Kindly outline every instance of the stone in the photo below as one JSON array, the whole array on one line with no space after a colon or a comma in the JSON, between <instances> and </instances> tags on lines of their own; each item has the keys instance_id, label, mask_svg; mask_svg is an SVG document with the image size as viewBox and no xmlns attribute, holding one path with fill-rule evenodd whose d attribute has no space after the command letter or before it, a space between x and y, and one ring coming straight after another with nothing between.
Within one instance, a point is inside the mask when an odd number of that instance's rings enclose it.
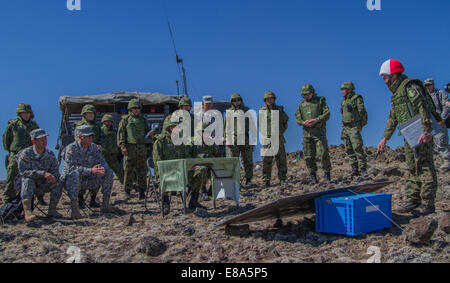
<instances>
[{"instance_id":1,"label":"stone","mask_svg":"<svg viewBox=\"0 0 450 283\"><path fill-rule=\"evenodd\" d=\"M450 212L445 212L447 213L444 213L439 222L439 226L442 231L448 234L450 234Z\"/></svg>"},{"instance_id":2,"label":"stone","mask_svg":"<svg viewBox=\"0 0 450 283\"><path fill-rule=\"evenodd\" d=\"M430 243L431 238L433 235L438 225L436 219L430 219L423 217L412 220L409 227L406 232L406 240L413 244L417 244L418 245L422 244L426 245Z\"/></svg>"},{"instance_id":3,"label":"stone","mask_svg":"<svg viewBox=\"0 0 450 283\"><path fill-rule=\"evenodd\" d=\"M122 216L118 218L117 218L116 222L121 226L132 226L133 223L136 223L136 221L131 213L126 215Z\"/></svg>"},{"instance_id":4,"label":"stone","mask_svg":"<svg viewBox=\"0 0 450 283\"><path fill-rule=\"evenodd\" d=\"M138 247L137 250L140 253L144 253L148 256L156 257L164 253L167 249L166 245L160 240L159 239L152 236L147 236L142 238Z\"/></svg>"},{"instance_id":5,"label":"stone","mask_svg":"<svg viewBox=\"0 0 450 283\"><path fill-rule=\"evenodd\" d=\"M248 237L250 234L250 229L248 224L246 225L230 225L226 226L225 231L226 235L232 236L243 237Z\"/></svg>"},{"instance_id":6,"label":"stone","mask_svg":"<svg viewBox=\"0 0 450 283\"><path fill-rule=\"evenodd\" d=\"M398 176L403 176L403 173L396 167L391 167L389 168L388 168L383 171L383 175L387 177Z\"/></svg>"}]
</instances>

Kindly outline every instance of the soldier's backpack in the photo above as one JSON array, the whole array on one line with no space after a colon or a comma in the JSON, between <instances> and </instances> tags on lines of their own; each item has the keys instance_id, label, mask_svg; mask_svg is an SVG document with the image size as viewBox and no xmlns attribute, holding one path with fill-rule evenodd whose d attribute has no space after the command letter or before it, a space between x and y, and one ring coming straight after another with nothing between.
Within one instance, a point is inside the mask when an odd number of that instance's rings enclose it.
<instances>
[{"instance_id":1,"label":"soldier's backpack","mask_svg":"<svg viewBox=\"0 0 450 283\"><path fill-rule=\"evenodd\" d=\"M22 200L20 194L17 196L11 201L3 205L0 209L0 219L1 223L3 223L8 220L13 219L19 219L23 218L23 211Z\"/></svg>"}]
</instances>

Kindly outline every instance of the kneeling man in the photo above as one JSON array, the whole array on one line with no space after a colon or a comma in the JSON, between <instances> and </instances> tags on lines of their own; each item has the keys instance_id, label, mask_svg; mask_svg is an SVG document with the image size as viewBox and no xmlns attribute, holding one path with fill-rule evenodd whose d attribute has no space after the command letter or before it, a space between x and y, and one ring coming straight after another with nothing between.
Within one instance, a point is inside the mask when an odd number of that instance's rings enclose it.
<instances>
[{"instance_id":1,"label":"kneeling man","mask_svg":"<svg viewBox=\"0 0 450 283\"><path fill-rule=\"evenodd\" d=\"M81 189L89 189L91 192L101 186L102 190L103 200L101 208L101 212L106 213L114 213L115 209L110 204L110 196L113 183L113 172L108 166L97 146L93 142L94 133L91 126L79 126L76 130L77 140L68 146L65 151L64 165L61 180L63 181L68 192L72 207L72 219L80 219L82 217L79 211L78 200L78 195Z\"/></svg>"},{"instance_id":2,"label":"kneeling man","mask_svg":"<svg viewBox=\"0 0 450 283\"><path fill-rule=\"evenodd\" d=\"M50 192L50 202L48 212L48 217L62 218L56 209L57 205L61 197L62 187L60 180L59 165L54 153L46 148L47 144L47 135L45 131L41 129L31 131L30 135L33 146L27 148L19 153L18 164L19 174L21 178L21 194L25 217L25 221L29 222L35 219L31 209L33 196L42 197L45 193Z\"/></svg>"}]
</instances>

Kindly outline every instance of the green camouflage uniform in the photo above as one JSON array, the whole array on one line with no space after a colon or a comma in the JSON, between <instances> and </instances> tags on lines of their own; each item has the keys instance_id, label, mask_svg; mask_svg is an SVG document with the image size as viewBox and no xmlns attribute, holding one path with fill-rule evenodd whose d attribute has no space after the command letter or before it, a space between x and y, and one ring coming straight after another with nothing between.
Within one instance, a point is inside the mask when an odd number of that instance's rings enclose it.
<instances>
[{"instance_id":1,"label":"green camouflage uniform","mask_svg":"<svg viewBox=\"0 0 450 283\"><path fill-rule=\"evenodd\" d=\"M363 148L363 140L361 134L362 128L368 123L368 116L364 104L363 97L352 90L354 90L354 86L352 82L343 82L341 89L345 88L353 91L343 98L341 105L342 123L342 133L341 138L345 143L346 151L351 161L352 167L357 168L359 162L359 172L364 172L367 167L366 155Z\"/></svg>"},{"instance_id":2,"label":"green camouflage uniform","mask_svg":"<svg viewBox=\"0 0 450 283\"><path fill-rule=\"evenodd\" d=\"M7 174L6 187L3 196L4 202L8 202L18 194L14 189L14 182L19 173L17 161L17 156L20 151L31 146L32 144L30 134L32 130L39 129L38 125L33 119L33 114L31 106L25 103L21 103L16 110L18 117L15 119L9 120L8 125L3 135L3 147L9 152L7 169ZM27 122L23 121L19 114L28 112L32 114L32 118Z\"/></svg>"},{"instance_id":3,"label":"green camouflage uniform","mask_svg":"<svg viewBox=\"0 0 450 283\"><path fill-rule=\"evenodd\" d=\"M391 103L391 108L384 135L388 141L394 133L397 126L406 122L416 115L422 116L422 122L425 132L430 133L432 129L432 121L431 116L436 112L432 104L421 81L414 79L408 79L405 75L401 75L389 88L392 92ZM437 187L437 180L433 157L433 142L420 145L414 151L405 140L405 149L406 161L409 169L408 186L408 190L409 196L412 201L419 202L428 207L434 205L435 198Z\"/></svg>"},{"instance_id":4,"label":"green camouflage uniform","mask_svg":"<svg viewBox=\"0 0 450 283\"><path fill-rule=\"evenodd\" d=\"M288 123L289 119L288 115L284 112L284 107L274 104L272 110L279 110L279 149L278 153L274 156L262 156L263 164L263 180L266 182L271 180L272 169L272 165L274 157L277 165L278 171L278 177L280 181L287 181L287 157L285 149L285 142L284 134L288 127ZM266 106L260 108L260 110L265 110L267 114L267 138L271 138L271 111L266 104ZM264 96L264 100L271 98L277 99L273 92L266 92ZM266 146L270 148L270 145Z\"/></svg>"},{"instance_id":5,"label":"green camouflage uniform","mask_svg":"<svg viewBox=\"0 0 450 283\"><path fill-rule=\"evenodd\" d=\"M233 143L230 147L231 157L241 157L244 167L245 173L245 177L247 180L251 180L253 176L253 146L249 144L249 123L248 119L245 119L245 145L238 145L237 138L238 132L237 119L234 119L234 132L233 139L234 139ZM233 106L227 110L227 114L229 111L232 114L237 111L241 110L245 113L250 109L244 106L242 98L239 94L234 94L231 96L230 103L234 99L242 99L241 109L237 109ZM226 140L226 118L224 124L224 137Z\"/></svg>"},{"instance_id":6,"label":"green camouflage uniform","mask_svg":"<svg viewBox=\"0 0 450 283\"><path fill-rule=\"evenodd\" d=\"M119 125L117 139L118 146L122 149L127 149L127 154L124 158L124 162L123 166L124 170L124 183L125 191L129 193L133 185L133 172L136 171L137 179L137 184L140 192L146 191L146 178L148 170L147 161L147 151L145 143L145 136L149 133L150 129L146 120L142 115L134 116L131 111L132 108L142 108L140 101L136 99L130 101L128 106L129 114L123 117Z\"/></svg>"},{"instance_id":7,"label":"green camouflage uniform","mask_svg":"<svg viewBox=\"0 0 450 283\"><path fill-rule=\"evenodd\" d=\"M192 158L197 157L195 147L193 146L183 145L175 146L172 141L170 132L168 128L172 126L176 126L178 124L172 122L169 120L164 123L163 131L158 137L153 147L153 158L155 165L155 176L159 184L159 175L157 167L157 162L161 161ZM192 192L198 193L206 184L209 178L209 171L208 167L204 166L195 166L194 168L188 171L188 181L191 187Z\"/></svg>"},{"instance_id":8,"label":"green camouflage uniform","mask_svg":"<svg viewBox=\"0 0 450 283\"><path fill-rule=\"evenodd\" d=\"M297 123L302 126L303 122L314 119L317 121L316 125L312 127L303 127L303 147L304 155L307 167L310 173L317 173L316 154L320 157L322 164L322 169L327 173L331 172L331 164L328 147L328 143L326 135L326 123L330 117L330 112L325 97L318 97L312 85L308 84L302 87L302 95L311 92L315 93L310 101L303 100L300 104L295 116Z\"/></svg>"},{"instance_id":9,"label":"green camouflage uniform","mask_svg":"<svg viewBox=\"0 0 450 283\"><path fill-rule=\"evenodd\" d=\"M104 139L104 143L102 149L102 153L105 160L116 175L121 183L123 184L124 174L123 168L121 166L118 160L118 156L119 148L117 145L117 132L112 125L109 130L105 124L101 128ZM113 121L112 116L110 115L105 115L102 119L103 123L107 121Z\"/></svg>"},{"instance_id":10,"label":"green camouflage uniform","mask_svg":"<svg viewBox=\"0 0 450 283\"><path fill-rule=\"evenodd\" d=\"M180 100L178 106L179 110L181 110L181 107L184 106L188 106L192 107L192 103L188 96L183 96ZM191 113L189 113L191 118L191 137L194 137L195 128L194 123L194 115ZM171 114L167 116L164 121L164 124L169 121L171 121L172 115L173 114Z\"/></svg>"},{"instance_id":11,"label":"green camouflage uniform","mask_svg":"<svg viewBox=\"0 0 450 283\"><path fill-rule=\"evenodd\" d=\"M91 126L94 133L93 142L94 144L102 146L104 141L101 128L101 124L96 122L94 118L94 121L88 121L84 116L87 113L91 112L95 114L96 114L96 108L92 105L87 105L83 107L81 115L83 116L82 119L81 121L74 124L74 131L75 139L77 135L76 130L77 127L85 125L87 126Z\"/></svg>"}]
</instances>

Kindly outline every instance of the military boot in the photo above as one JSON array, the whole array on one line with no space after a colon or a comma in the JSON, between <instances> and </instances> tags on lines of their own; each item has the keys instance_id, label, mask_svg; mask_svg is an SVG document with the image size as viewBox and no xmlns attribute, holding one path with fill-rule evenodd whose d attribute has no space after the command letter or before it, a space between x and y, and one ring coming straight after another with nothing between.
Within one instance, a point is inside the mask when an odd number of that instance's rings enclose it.
<instances>
[{"instance_id":1,"label":"military boot","mask_svg":"<svg viewBox=\"0 0 450 283\"><path fill-rule=\"evenodd\" d=\"M89 206L92 208L99 208L100 206L100 204L96 202L96 200L97 192L92 192L91 195Z\"/></svg>"},{"instance_id":2,"label":"military boot","mask_svg":"<svg viewBox=\"0 0 450 283\"><path fill-rule=\"evenodd\" d=\"M266 181L265 182L264 188L265 186L265 188L269 188L271 185L270 181L268 180Z\"/></svg>"},{"instance_id":3,"label":"military boot","mask_svg":"<svg viewBox=\"0 0 450 283\"><path fill-rule=\"evenodd\" d=\"M125 190L125 196L124 201L127 202L131 199L131 190Z\"/></svg>"},{"instance_id":4,"label":"military boot","mask_svg":"<svg viewBox=\"0 0 450 283\"><path fill-rule=\"evenodd\" d=\"M49 206L48 211L47 217L50 218L62 218L63 216L59 213L57 211L57 206L58 200L54 199L51 197Z\"/></svg>"},{"instance_id":5,"label":"military boot","mask_svg":"<svg viewBox=\"0 0 450 283\"><path fill-rule=\"evenodd\" d=\"M348 177L351 178L358 177L360 174L358 167L358 165L352 165L352 171Z\"/></svg>"},{"instance_id":6,"label":"military boot","mask_svg":"<svg viewBox=\"0 0 450 283\"><path fill-rule=\"evenodd\" d=\"M191 195L190 201L188 207L191 210L195 210L197 208L205 209L206 211L206 207L202 205L198 202L199 194L198 192L192 192Z\"/></svg>"},{"instance_id":7,"label":"military boot","mask_svg":"<svg viewBox=\"0 0 450 283\"><path fill-rule=\"evenodd\" d=\"M246 181L245 186L249 187L252 186L253 186L252 182L250 178L247 178Z\"/></svg>"},{"instance_id":8,"label":"military boot","mask_svg":"<svg viewBox=\"0 0 450 283\"><path fill-rule=\"evenodd\" d=\"M435 207L434 205L428 206L424 206L426 205L421 204L418 208L417 210L413 210L412 213L417 217L423 216L427 216L427 215L435 213Z\"/></svg>"},{"instance_id":9,"label":"military boot","mask_svg":"<svg viewBox=\"0 0 450 283\"><path fill-rule=\"evenodd\" d=\"M330 182L331 181L331 177L330 172L326 172L325 171L324 176L325 181Z\"/></svg>"},{"instance_id":10,"label":"military boot","mask_svg":"<svg viewBox=\"0 0 450 283\"><path fill-rule=\"evenodd\" d=\"M39 206L40 205L45 206L49 205L45 202L44 197L45 196L38 196L37 198Z\"/></svg>"},{"instance_id":11,"label":"military boot","mask_svg":"<svg viewBox=\"0 0 450 283\"><path fill-rule=\"evenodd\" d=\"M316 173L311 173L310 175L311 179L310 184L313 185L318 183L317 177Z\"/></svg>"},{"instance_id":12,"label":"military boot","mask_svg":"<svg viewBox=\"0 0 450 283\"><path fill-rule=\"evenodd\" d=\"M144 200L146 197L146 192L145 194L146 191L141 189L140 191L139 189L139 200Z\"/></svg>"},{"instance_id":13,"label":"military boot","mask_svg":"<svg viewBox=\"0 0 450 283\"><path fill-rule=\"evenodd\" d=\"M77 200L72 200L71 203L72 210L71 217L74 220L81 219L82 217L79 210L79 201Z\"/></svg>"},{"instance_id":14,"label":"military boot","mask_svg":"<svg viewBox=\"0 0 450 283\"><path fill-rule=\"evenodd\" d=\"M24 210L25 220L26 222L30 222L34 220L35 220L36 216L33 213L31 209L32 205L32 201L30 200L22 200L23 210Z\"/></svg>"},{"instance_id":15,"label":"military boot","mask_svg":"<svg viewBox=\"0 0 450 283\"><path fill-rule=\"evenodd\" d=\"M115 213L116 211L114 207L110 204L110 196L103 196L103 200L102 202L101 209L100 209L102 213Z\"/></svg>"},{"instance_id":16,"label":"military boot","mask_svg":"<svg viewBox=\"0 0 450 283\"><path fill-rule=\"evenodd\" d=\"M401 213L408 213L412 211L418 207L421 204L419 200L409 199L407 202L399 206L402 208L397 209L396 212Z\"/></svg>"},{"instance_id":17,"label":"military boot","mask_svg":"<svg viewBox=\"0 0 450 283\"><path fill-rule=\"evenodd\" d=\"M170 201L169 196L166 192L162 197L163 214L166 215L170 213Z\"/></svg>"},{"instance_id":18,"label":"military boot","mask_svg":"<svg viewBox=\"0 0 450 283\"><path fill-rule=\"evenodd\" d=\"M85 205L84 197L83 195L79 195L78 198L78 207L82 209L86 208L86 203Z\"/></svg>"}]
</instances>

